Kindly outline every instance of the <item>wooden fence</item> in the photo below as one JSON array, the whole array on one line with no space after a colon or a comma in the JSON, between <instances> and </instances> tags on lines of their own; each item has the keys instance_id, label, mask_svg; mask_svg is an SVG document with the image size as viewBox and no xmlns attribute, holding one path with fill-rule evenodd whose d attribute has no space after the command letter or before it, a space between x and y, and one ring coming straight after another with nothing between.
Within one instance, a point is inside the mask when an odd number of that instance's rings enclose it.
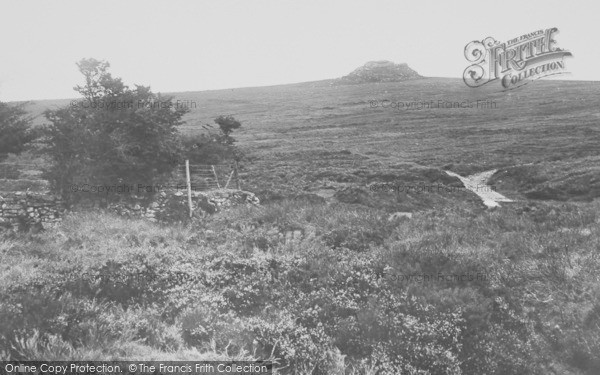
<instances>
[{"instance_id":1,"label":"wooden fence","mask_svg":"<svg viewBox=\"0 0 600 375\"><path fill-rule=\"evenodd\" d=\"M234 189L241 190L237 164L212 165L190 164L186 160L186 164L179 165L175 172L175 181L177 185L187 184L188 176L192 191L203 191L221 189Z\"/></svg>"}]
</instances>

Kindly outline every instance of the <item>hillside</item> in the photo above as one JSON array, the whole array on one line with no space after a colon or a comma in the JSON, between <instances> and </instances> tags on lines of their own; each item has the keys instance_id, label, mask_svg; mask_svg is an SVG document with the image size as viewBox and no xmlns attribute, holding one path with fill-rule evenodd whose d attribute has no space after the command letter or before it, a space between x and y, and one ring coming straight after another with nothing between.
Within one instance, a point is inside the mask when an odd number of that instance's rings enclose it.
<instances>
[{"instance_id":1,"label":"hillside","mask_svg":"<svg viewBox=\"0 0 600 375\"><path fill-rule=\"evenodd\" d=\"M356 180L362 169L368 169L372 175L390 175L390 171L401 170L412 165L438 169L447 168L463 175L499 168L500 172L515 166L532 163L538 177L536 184L544 184L545 179L561 180L560 185L569 191L568 196L591 198L598 195L598 190L580 182L597 181L598 170L586 167L586 159L600 157L600 130L596 108L600 107L600 82L562 81L539 81L521 90L504 93L492 87L468 88L460 79L426 78L401 82L369 83L353 85L331 85L331 80L275 86L192 92L172 93L177 101L193 104L180 130L185 133L203 132L202 124L210 123L219 115L232 114L244 124L234 135L239 145L249 157L244 175L245 185L254 188L288 191L318 190L324 185ZM494 180L499 190L509 197L519 198L531 190L531 168L527 174L518 174L517 178ZM42 111L68 104L69 100L37 101L30 107L37 124L43 124ZM570 173L543 175L541 171L553 169L558 161L573 167ZM530 197L548 197L548 194L534 194Z\"/></svg>"},{"instance_id":2,"label":"hillside","mask_svg":"<svg viewBox=\"0 0 600 375\"><path fill-rule=\"evenodd\" d=\"M258 194L261 206L240 206L186 223L153 223L100 211L68 213L57 227L38 233L9 233L0 239L0 359L129 359L134 360L277 359L278 374L347 374L354 375L418 373L475 375L538 374L596 375L600 366L598 253L600 213L598 159L600 155L600 82L541 81L507 94L490 87L470 89L459 79L424 78L404 81L331 85L332 81L214 91L174 93L175 99L192 107L179 131L194 135L219 115L232 114L244 125L232 134L247 157L241 164L242 188ZM499 169L490 180L500 193L516 201L491 210L444 169L464 175ZM12 156L4 173L23 180L10 180L9 185L24 188L23 181L40 176L21 167L39 168L40 162L30 155ZM40 101L30 106L32 115L70 101Z\"/></svg>"}]
</instances>

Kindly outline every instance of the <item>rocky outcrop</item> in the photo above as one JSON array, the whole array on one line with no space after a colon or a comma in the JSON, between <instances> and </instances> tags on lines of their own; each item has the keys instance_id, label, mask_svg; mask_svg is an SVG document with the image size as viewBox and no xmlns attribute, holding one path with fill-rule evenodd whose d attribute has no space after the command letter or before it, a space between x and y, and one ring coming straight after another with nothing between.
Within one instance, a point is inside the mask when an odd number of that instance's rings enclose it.
<instances>
[{"instance_id":1,"label":"rocky outcrop","mask_svg":"<svg viewBox=\"0 0 600 375\"><path fill-rule=\"evenodd\" d=\"M338 80L337 83L343 84L385 82L396 82L422 78L418 73L409 67L406 63L396 64L390 61L371 61Z\"/></svg>"}]
</instances>

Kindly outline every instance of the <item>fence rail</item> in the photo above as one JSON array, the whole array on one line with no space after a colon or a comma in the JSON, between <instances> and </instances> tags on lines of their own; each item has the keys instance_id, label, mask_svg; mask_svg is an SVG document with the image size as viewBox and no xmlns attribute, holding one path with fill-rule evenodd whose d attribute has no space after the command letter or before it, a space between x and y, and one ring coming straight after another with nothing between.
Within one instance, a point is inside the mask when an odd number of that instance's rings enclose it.
<instances>
[{"instance_id":1,"label":"fence rail","mask_svg":"<svg viewBox=\"0 0 600 375\"><path fill-rule=\"evenodd\" d=\"M232 188L240 189L239 179L239 175L236 164L226 165L208 165L190 164L189 169L190 182L194 186L194 190L206 190ZM176 168L175 175L177 185L186 183L186 165L181 165Z\"/></svg>"}]
</instances>

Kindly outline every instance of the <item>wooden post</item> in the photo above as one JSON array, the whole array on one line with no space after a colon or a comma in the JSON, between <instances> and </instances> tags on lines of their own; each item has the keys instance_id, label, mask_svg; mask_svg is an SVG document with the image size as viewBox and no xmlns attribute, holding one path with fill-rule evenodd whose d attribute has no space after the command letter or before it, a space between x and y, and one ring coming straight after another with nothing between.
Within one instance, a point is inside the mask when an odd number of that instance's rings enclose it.
<instances>
[{"instance_id":1,"label":"wooden post","mask_svg":"<svg viewBox=\"0 0 600 375\"><path fill-rule=\"evenodd\" d=\"M227 189L232 177L234 173L234 171L232 170L225 186L224 189Z\"/></svg>"},{"instance_id":2,"label":"wooden post","mask_svg":"<svg viewBox=\"0 0 600 375\"><path fill-rule=\"evenodd\" d=\"M238 169L238 164L237 160L235 160L234 167L234 171L236 183L237 190L241 190L240 185Z\"/></svg>"},{"instance_id":3,"label":"wooden post","mask_svg":"<svg viewBox=\"0 0 600 375\"><path fill-rule=\"evenodd\" d=\"M215 165L211 165L212 171L216 181L218 189L221 189L218 179L214 166Z\"/></svg>"},{"instance_id":4,"label":"wooden post","mask_svg":"<svg viewBox=\"0 0 600 375\"><path fill-rule=\"evenodd\" d=\"M189 161L187 158L186 161L185 165L186 171L186 180L188 197L189 215L190 218L192 218L193 212L192 204L191 187L191 182L189 165Z\"/></svg>"}]
</instances>

